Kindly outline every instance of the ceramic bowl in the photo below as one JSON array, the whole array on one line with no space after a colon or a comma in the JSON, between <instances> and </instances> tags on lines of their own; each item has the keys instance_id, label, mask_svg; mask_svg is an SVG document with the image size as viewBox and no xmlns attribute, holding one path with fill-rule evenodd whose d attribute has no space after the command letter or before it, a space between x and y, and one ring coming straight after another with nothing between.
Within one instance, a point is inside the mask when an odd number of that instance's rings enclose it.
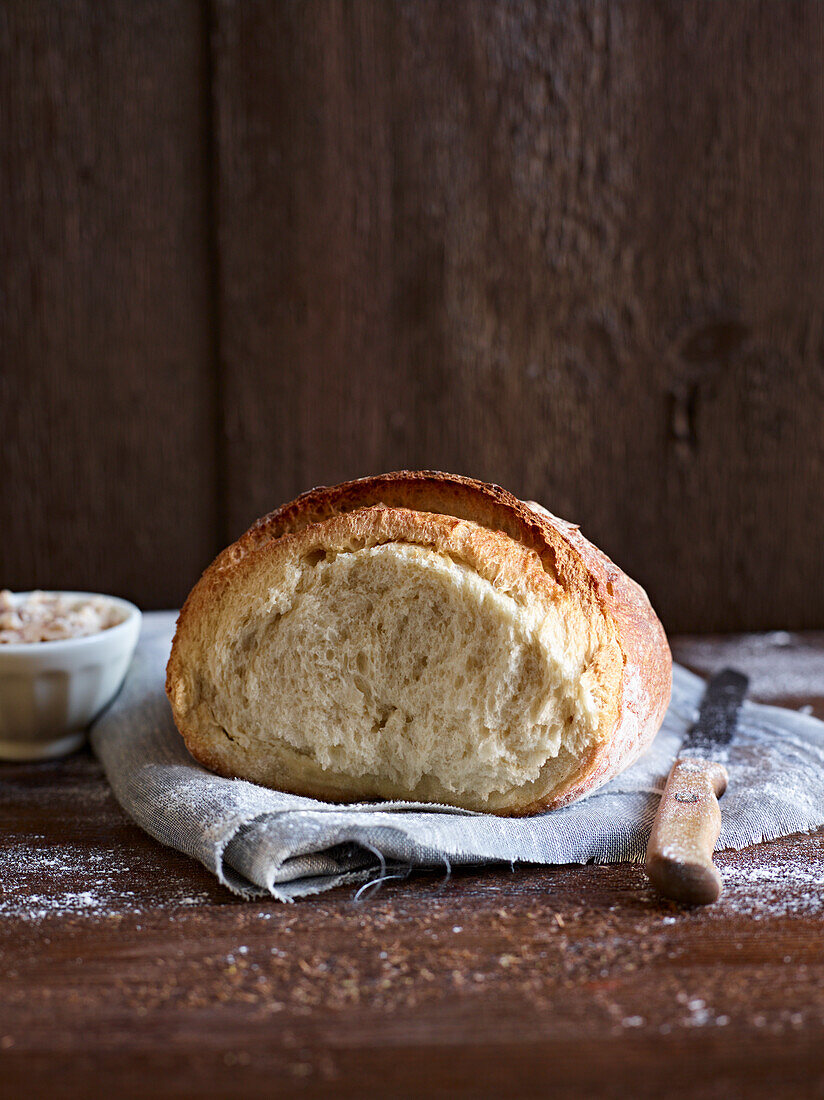
<instances>
[{"instance_id":1,"label":"ceramic bowl","mask_svg":"<svg viewBox=\"0 0 824 1100\"><path fill-rule=\"evenodd\" d=\"M101 596L125 613L124 621L95 634L52 641L0 645L0 759L26 761L55 758L76 750L84 742L88 725L111 701L120 689L134 652L140 630L141 613L133 603L116 597ZM73 598L88 598L99 595L92 593L62 592L57 594ZM18 593L14 599L24 599L28 593Z\"/></svg>"}]
</instances>

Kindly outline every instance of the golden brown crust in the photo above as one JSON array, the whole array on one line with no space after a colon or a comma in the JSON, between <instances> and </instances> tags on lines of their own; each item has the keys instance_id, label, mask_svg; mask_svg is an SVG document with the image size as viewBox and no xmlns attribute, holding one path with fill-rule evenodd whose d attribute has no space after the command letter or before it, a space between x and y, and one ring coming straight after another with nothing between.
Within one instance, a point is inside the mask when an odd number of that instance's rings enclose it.
<instances>
[{"instance_id":1,"label":"golden brown crust","mask_svg":"<svg viewBox=\"0 0 824 1100\"><path fill-rule=\"evenodd\" d=\"M191 752L208 767L219 770L226 765L205 747L196 725L178 704L180 647L190 621L198 619L224 585L237 583L259 553L293 553L299 543L303 554L328 539L336 517L348 517L341 532L360 531L365 539L402 538L443 548L455 544L460 555L475 555L474 566L482 570L490 554L500 566L501 547L491 545L491 535L501 531L527 552L514 555L510 542L506 561L514 583L542 584L562 592L587 620L614 638L614 644L602 646L604 698L602 736L569 783L550 797L494 808L501 815L526 815L560 807L601 785L633 761L656 735L668 703L671 685L671 657L664 632L642 589L581 535L576 527L557 518L538 505L524 503L501 488L456 475L427 471L401 471L310 491L259 520L208 568L182 609L166 679L176 722ZM490 535L489 554L461 541L461 520L485 527ZM343 801L351 797L330 782L319 781L317 787L302 784L296 794ZM614 691L615 670L605 667L616 660L621 664L620 690Z\"/></svg>"},{"instance_id":2,"label":"golden brown crust","mask_svg":"<svg viewBox=\"0 0 824 1100\"><path fill-rule=\"evenodd\" d=\"M622 770L648 746L660 727L670 700L672 681L672 658L666 635L643 589L582 535L578 527L554 516L539 504L529 502L554 529L565 536L580 556L589 573L599 603L614 624L624 661L620 715L613 733L576 784L569 788L567 803L601 785Z\"/></svg>"},{"instance_id":3,"label":"golden brown crust","mask_svg":"<svg viewBox=\"0 0 824 1100\"><path fill-rule=\"evenodd\" d=\"M346 482L335 486L314 488L258 520L233 544L216 559L215 566L222 568L268 541L302 529L310 524L323 521L333 515L376 505L398 507L470 520L490 529L503 531L516 541L538 552L548 573L565 583L565 569L570 567L570 554L567 539L556 537L554 530L547 531L547 524L534 510L501 487L461 476L434 471L399 471Z\"/></svg>"}]
</instances>

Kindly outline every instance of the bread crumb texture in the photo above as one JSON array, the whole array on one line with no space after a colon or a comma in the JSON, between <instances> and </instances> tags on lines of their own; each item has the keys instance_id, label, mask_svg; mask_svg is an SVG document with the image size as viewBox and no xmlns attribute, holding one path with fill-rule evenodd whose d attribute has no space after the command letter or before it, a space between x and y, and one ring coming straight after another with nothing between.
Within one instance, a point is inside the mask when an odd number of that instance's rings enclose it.
<instances>
[{"instance_id":1,"label":"bread crumb texture","mask_svg":"<svg viewBox=\"0 0 824 1100\"><path fill-rule=\"evenodd\" d=\"M353 801L384 798L443 803L487 812L525 812L547 804L593 770L617 722L624 661L614 628L586 585L564 586L534 548L471 520L376 504L333 515L271 539L261 539L217 561L196 586L182 613L169 665L168 690L176 721L193 755L218 772L322 799Z\"/></svg>"}]
</instances>

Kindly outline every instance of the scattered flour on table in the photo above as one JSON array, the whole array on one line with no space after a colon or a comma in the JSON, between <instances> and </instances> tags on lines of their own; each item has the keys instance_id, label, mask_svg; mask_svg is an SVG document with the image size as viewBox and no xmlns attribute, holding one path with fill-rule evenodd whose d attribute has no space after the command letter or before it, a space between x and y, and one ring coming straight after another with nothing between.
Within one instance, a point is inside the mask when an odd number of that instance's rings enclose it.
<instances>
[{"instance_id":1,"label":"scattered flour on table","mask_svg":"<svg viewBox=\"0 0 824 1100\"><path fill-rule=\"evenodd\" d=\"M808 862L782 854L766 863L738 866L733 862L721 868L724 887L719 910L730 910L757 920L788 916L816 917L824 915L824 851L821 858Z\"/></svg>"},{"instance_id":2,"label":"scattered flour on table","mask_svg":"<svg viewBox=\"0 0 824 1100\"><path fill-rule=\"evenodd\" d=\"M750 694L765 701L785 697L824 697L824 659L820 645L812 645L809 637L776 630L767 634L735 635L725 639L707 639L691 636L678 639L674 649L674 657L681 663L704 672L715 671L729 665L745 670L750 679Z\"/></svg>"},{"instance_id":3,"label":"scattered flour on table","mask_svg":"<svg viewBox=\"0 0 824 1100\"><path fill-rule=\"evenodd\" d=\"M145 912L148 907L145 894L139 895L127 885L138 870L116 850L100 849L93 850L67 845L42 847L30 842L20 842L0 849L0 920L8 919L39 921L51 917L82 917L103 918ZM160 902L164 908L196 906L210 900L206 893L195 893L176 888L173 883L165 886ZM35 892L31 891L32 878L41 885Z\"/></svg>"},{"instance_id":4,"label":"scattered flour on table","mask_svg":"<svg viewBox=\"0 0 824 1100\"><path fill-rule=\"evenodd\" d=\"M698 997L692 997L683 991L676 994L676 1001L685 1014L677 1021L678 1026L689 1028L724 1027L730 1022L730 1017L722 1013L717 1013L710 1007L705 999ZM641 1028L646 1026L648 1022L645 1017L638 1015L623 1017L620 1022L623 1028ZM673 1026L673 1022L665 1022L656 1029L663 1034L669 1033Z\"/></svg>"}]
</instances>

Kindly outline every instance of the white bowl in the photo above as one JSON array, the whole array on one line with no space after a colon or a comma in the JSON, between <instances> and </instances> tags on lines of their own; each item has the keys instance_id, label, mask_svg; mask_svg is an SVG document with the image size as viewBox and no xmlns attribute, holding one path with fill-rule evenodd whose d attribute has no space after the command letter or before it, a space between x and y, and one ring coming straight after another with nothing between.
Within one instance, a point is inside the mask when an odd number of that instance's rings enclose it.
<instances>
[{"instance_id":1,"label":"white bowl","mask_svg":"<svg viewBox=\"0 0 824 1100\"><path fill-rule=\"evenodd\" d=\"M119 692L134 651L140 630L141 613L133 603L116 597L101 596L125 613L124 621L95 634L46 642L0 644L0 759L26 761L54 758L76 750L84 742L87 726ZM56 594L88 599L97 593L62 592Z\"/></svg>"}]
</instances>

